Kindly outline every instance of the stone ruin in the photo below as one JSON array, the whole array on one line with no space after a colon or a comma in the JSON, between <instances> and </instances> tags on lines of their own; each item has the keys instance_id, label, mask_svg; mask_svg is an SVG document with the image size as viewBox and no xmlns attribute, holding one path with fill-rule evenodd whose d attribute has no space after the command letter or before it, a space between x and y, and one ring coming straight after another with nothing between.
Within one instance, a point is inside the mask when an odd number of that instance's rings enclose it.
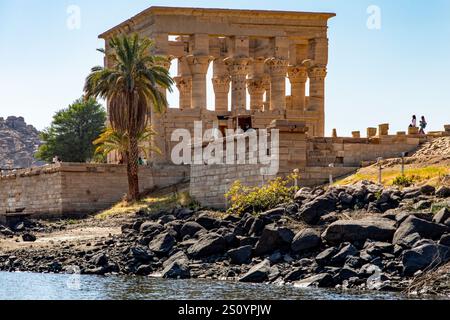
<instances>
[{"instance_id":1,"label":"stone ruin","mask_svg":"<svg viewBox=\"0 0 450 320\"><path fill-rule=\"evenodd\" d=\"M175 79L179 95L179 108L170 108L163 114L150 114L151 122L159 135L155 142L166 157L158 161L168 163L172 146L169 138L175 128L188 128L193 131L193 121L204 121L204 128L215 126L223 132L228 128L232 129L237 127L258 129L268 127L273 120L303 121L310 136L321 137L325 136L325 79L327 74L328 54L327 21L336 14L322 13L180 8L152 7L99 36L105 40L108 53L108 39L115 35L137 33L141 36L148 37L155 41L154 53L169 58L165 68L170 69L170 62L178 60L178 75ZM215 106L207 106L207 73L211 65L214 71L212 80L215 98ZM286 96L286 78L291 83L291 96ZM251 102L247 106L247 93ZM305 95L309 84L309 96Z\"/></svg>"},{"instance_id":2,"label":"stone ruin","mask_svg":"<svg viewBox=\"0 0 450 320\"><path fill-rule=\"evenodd\" d=\"M336 14L322 13L156 7L151 7L99 36L106 41L106 52L110 50L107 42L113 35L137 33L155 40L154 53L168 58L164 67L168 69L174 61L178 60L178 74L175 80L179 95L179 107L169 108L163 114L152 113L147 115L158 134L151 142L162 150L162 156L152 153L152 165L140 169L141 188L157 188L190 181L190 194L204 206L222 208L227 205L224 195L232 183L239 179L244 184L258 186L275 177L261 173L259 164L213 165L174 165L171 161L171 151L178 142L170 141L174 129L187 129L193 134L195 121L201 121L206 129L216 128L222 132L229 128L279 129L279 176L285 176L296 170L300 173L300 184L308 186L326 183L331 175L338 177L353 173L364 163L375 161L379 158L399 157L402 153L414 151L421 143L439 136L450 136L450 125L445 126L445 131L422 135L414 128L394 134L389 134L389 124L368 128L366 138L358 131L353 132L351 137L340 137L336 128L330 137L325 137L325 83L328 60L328 20ZM47 216L84 213L104 209L122 198L127 189L125 166L116 165L118 158L113 154L108 157L109 165L63 164L40 169L29 169L0 177L0 216L17 213L36 214ZM207 106L207 72L212 65L215 106ZM291 87L291 95L287 97L287 80ZM105 66L112 62L105 58ZM250 102L247 106L247 94Z\"/></svg>"}]
</instances>

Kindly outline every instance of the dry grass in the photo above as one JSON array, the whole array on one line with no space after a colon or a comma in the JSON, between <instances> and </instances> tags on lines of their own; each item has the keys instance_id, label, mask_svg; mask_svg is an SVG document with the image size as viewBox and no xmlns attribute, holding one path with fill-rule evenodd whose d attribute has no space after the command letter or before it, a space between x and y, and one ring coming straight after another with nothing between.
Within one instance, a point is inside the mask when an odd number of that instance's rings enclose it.
<instances>
[{"instance_id":1,"label":"dry grass","mask_svg":"<svg viewBox=\"0 0 450 320\"><path fill-rule=\"evenodd\" d=\"M122 201L110 208L101 212L95 216L95 219L105 219L132 214L144 210L149 214L155 213L160 210L170 210L178 206L188 207L197 205L187 192L172 191L167 193L159 192L148 196L137 202L129 203L125 201Z\"/></svg>"},{"instance_id":2,"label":"dry grass","mask_svg":"<svg viewBox=\"0 0 450 320\"><path fill-rule=\"evenodd\" d=\"M441 184L443 177L450 174L450 168L446 166L429 166L419 167L410 165L405 167L405 176L409 178L414 178L415 184L420 185L425 183L436 186ZM365 168L360 170L355 174L336 182L336 185L350 185L362 180L366 180L374 182L378 182L378 169L375 165ZM382 184L388 186L392 186L394 179L401 175L401 170L399 166L385 168L382 172Z\"/></svg>"},{"instance_id":3,"label":"dry grass","mask_svg":"<svg viewBox=\"0 0 450 320\"><path fill-rule=\"evenodd\" d=\"M413 279L412 283L405 291L406 294L427 294L450 296L450 262L438 268L430 268L426 270L419 276Z\"/></svg>"}]
</instances>

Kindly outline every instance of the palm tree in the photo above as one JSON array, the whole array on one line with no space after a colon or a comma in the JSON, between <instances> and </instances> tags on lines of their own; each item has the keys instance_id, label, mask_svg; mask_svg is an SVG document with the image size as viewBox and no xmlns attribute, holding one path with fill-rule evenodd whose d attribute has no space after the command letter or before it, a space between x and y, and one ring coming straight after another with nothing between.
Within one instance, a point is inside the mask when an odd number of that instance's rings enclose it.
<instances>
[{"instance_id":1,"label":"palm tree","mask_svg":"<svg viewBox=\"0 0 450 320\"><path fill-rule=\"evenodd\" d=\"M102 133L93 143L96 147L95 151L95 155L103 159L109 154L113 152L116 152L121 155L123 159L128 159L128 142L129 140L127 134L123 134L115 131L110 127L107 127ZM149 125L143 132L138 133L137 137L139 153L145 155L147 159L149 156L149 152L153 151L157 153L162 153L157 147L153 146L148 146L147 144L150 140L156 133Z\"/></svg>"},{"instance_id":2,"label":"palm tree","mask_svg":"<svg viewBox=\"0 0 450 320\"><path fill-rule=\"evenodd\" d=\"M128 153L127 170L129 190L128 195L129 201L136 201L139 197L138 164L139 151L138 142L138 136L146 127L148 123L148 115L153 107L156 112L162 112L166 109L168 104L163 91L167 89L171 92L174 82L169 73L162 65L167 62L167 58L160 56L152 55L151 50L155 44L150 39L142 38L135 34L131 36L122 35L114 37L109 42L110 52L106 53L102 48L98 50L108 56L109 67L93 67L86 81L84 90L87 97L91 97L107 99L109 103L109 120L113 130L127 137L128 141Z\"/></svg>"}]
</instances>

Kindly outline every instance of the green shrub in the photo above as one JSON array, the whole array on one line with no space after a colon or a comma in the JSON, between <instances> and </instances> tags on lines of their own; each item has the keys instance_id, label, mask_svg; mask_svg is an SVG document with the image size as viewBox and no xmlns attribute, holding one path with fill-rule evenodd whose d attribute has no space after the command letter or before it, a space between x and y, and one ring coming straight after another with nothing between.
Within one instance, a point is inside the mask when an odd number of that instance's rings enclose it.
<instances>
[{"instance_id":1,"label":"green shrub","mask_svg":"<svg viewBox=\"0 0 450 320\"><path fill-rule=\"evenodd\" d=\"M270 181L262 187L251 187L243 186L240 181L236 181L231 187L228 193L225 195L230 203L229 214L236 214L240 215L247 213L257 214L275 208L281 204L291 201L296 191L296 186L291 186L296 176L292 175L286 179L278 178Z\"/></svg>"},{"instance_id":2,"label":"green shrub","mask_svg":"<svg viewBox=\"0 0 450 320\"><path fill-rule=\"evenodd\" d=\"M401 187L408 187L414 184L415 178L414 176L408 176L402 175L395 178L392 183L393 185Z\"/></svg>"}]
</instances>

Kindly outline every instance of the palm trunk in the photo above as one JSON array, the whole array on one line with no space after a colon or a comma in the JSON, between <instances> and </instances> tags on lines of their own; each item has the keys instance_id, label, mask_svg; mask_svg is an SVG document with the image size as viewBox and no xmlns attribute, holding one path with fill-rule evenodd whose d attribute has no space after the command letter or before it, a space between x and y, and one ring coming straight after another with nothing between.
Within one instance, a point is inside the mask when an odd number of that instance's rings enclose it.
<instances>
[{"instance_id":1,"label":"palm trunk","mask_svg":"<svg viewBox=\"0 0 450 320\"><path fill-rule=\"evenodd\" d=\"M131 134L129 140L129 158L127 164L127 168L128 184L129 188L128 197L130 201L134 201L138 200L139 196L139 189L138 166L138 160L139 154L138 147L138 143L136 135Z\"/></svg>"}]
</instances>

